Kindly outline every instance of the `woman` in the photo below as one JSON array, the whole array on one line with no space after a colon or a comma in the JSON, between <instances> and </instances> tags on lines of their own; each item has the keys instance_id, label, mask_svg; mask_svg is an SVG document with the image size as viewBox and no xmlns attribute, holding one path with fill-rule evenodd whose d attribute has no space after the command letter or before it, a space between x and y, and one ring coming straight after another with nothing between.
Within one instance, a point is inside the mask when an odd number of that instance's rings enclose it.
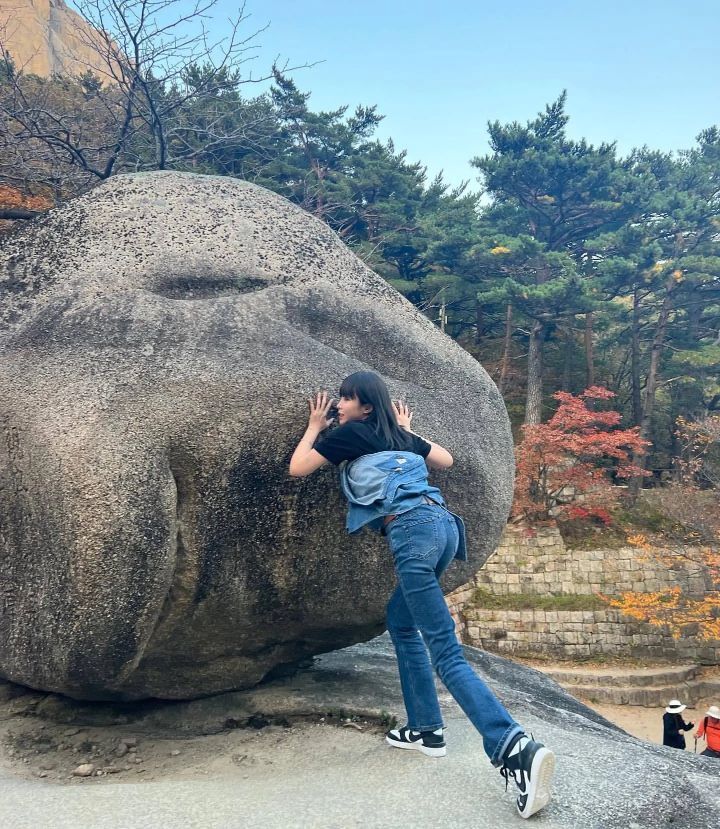
<instances>
[{"instance_id":1,"label":"woman","mask_svg":"<svg viewBox=\"0 0 720 829\"><path fill-rule=\"evenodd\" d=\"M338 427L321 438L321 433L331 425L330 410L333 402L324 391L311 400L308 426L291 458L289 471L292 476L305 477L328 463L336 465L346 462L341 474L341 485L349 505L347 529L354 533L367 525L387 536L399 584L387 605L387 626L397 654L402 692L408 719L407 725L387 732L386 741L393 747L418 750L429 756L444 756L443 723L435 688L432 667L482 736L486 754L508 782L511 777L518 786L517 808L522 817L528 818L549 803L555 756L547 747L529 738L466 661L438 580L453 558L465 558L463 522L446 509L440 491L427 483L428 469L448 469L454 461L448 450L411 432L412 413L404 403L391 401L385 382L373 372L357 372L343 380L337 405Z\"/></svg>"},{"instance_id":2,"label":"woman","mask_svg":"<svg viewBox=\"0 0 720 829\"><path fill-rule=\"evenodd\" d=\"M720 708L712 704L707 711L695 734L695 739L704 737L706 742L706 749L700 754L720 759Z\"/></svg>"},{"instance_id":3,"label":"woman","mask_svg":"<svg viewBox=\"0 0 720 829\"><path fill-rule=\"evenodd\" d=\"M683 719L681 715L687 706L682 704L679 700L675 699L670 701L663 715L663 745L684 750L686 746L685 735L681 732L692 730L694 723L686 723Z\"/></svg>"}]
</instances>

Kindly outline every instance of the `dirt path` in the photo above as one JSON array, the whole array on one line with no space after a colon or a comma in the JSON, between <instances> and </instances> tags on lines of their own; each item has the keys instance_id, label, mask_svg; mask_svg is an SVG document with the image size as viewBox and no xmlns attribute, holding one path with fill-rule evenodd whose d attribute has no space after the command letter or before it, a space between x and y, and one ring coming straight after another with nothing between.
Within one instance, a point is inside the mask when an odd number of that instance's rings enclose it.
<instances>
[{"instance_id":1,"label":"dirt path","mask_svg":"<svg viewBox=\"0 0 720 829\"><path fill-rule=\"evenodd\" d=\"M661 744L663 735L662 716L665 708L649 708L640 706L596 704L586 699L581 699L586 705L633 736L652 743ZM697 725L704 715L710 704L718 704L710 699L687 708L683 715L686 722L693 722ZM687 751L694 752L694 730L686 734ZM703 741L698 741L698 753L704 749L705 745Z\"/></svg>"},{"instance_id":2,"label":"dirt path","mask_svg":"<svg viewBox=\"0 0 720 829\"><path fill-rule=\"evenodd\" d=\"M270 774L286 755L282 749L289 742L301 740L311 745L329 729L344 730L372 735L373 742L379 742L382 727L362 719L353 720L330 717L306 718L281 725L258 722L257 727L235 728L218 733L180 738L162 736L125 726L80 727L40 721L32 716L0 722L0 768L26 779L40 778L46 781L74 785L87 785L89 777L95 782L122 782L202 780L206 776L213 778L245 778L265 766Z\"/></svg>"},{"instance_id":3,"label":"dirt path","mask_svg":"<svg viewBox=\"0 0 720 829\"><path fill-rule=\"evenodd\" d=\"M567 686L566 690L590 708L638 739L661 745L663 736L663 720L664 706L653 707L626 705L600 704L578 694L579 689ZM650 660L619 659L615 661L600 660L596 662L588 661L581 663L551 662L544 660L522 659L518 661L542 671L570 669L581 669L590 673L603 674L614 670L618 673L629 671L650 671L674 666L664 661ZM720 698L707 698L699 701L685 710L684 715L685 722L693 722L697 725L704 715L710 705L720 705ZM700 669L700 675L707 679L720 679L720 666L707 666ZM686 734L686 751L695 752L694 729ZM704 741L698 740L697 753L705 749ZM678 696L682 701L682 691Z\"/></svg>"}]
</instances>

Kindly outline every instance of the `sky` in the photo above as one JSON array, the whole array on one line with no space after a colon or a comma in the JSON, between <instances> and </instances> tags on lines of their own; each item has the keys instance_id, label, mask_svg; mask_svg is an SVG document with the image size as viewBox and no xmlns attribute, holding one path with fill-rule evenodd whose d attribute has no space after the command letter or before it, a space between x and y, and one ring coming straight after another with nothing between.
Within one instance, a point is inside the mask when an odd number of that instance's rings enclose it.
<instances>
[{"instance_id":1,"label":"sky","mask_svg":"<svg viewBox=\"0 0 720 829\"><path fill-rule=\"evenodd\" d=\"M312 92L312 109L334 109L341 105L374 104L385 117L378 134L382 139L392 137L397 148L407 149L409 160L425 163L431 176L443 169L447 182L455 185L466 179L478 187L470 158L488 152L487 121L528 121L566 89L568 94L569 135L596 143L615 140L622 155L642 144L661 151L689 148L701 130L720 121L720 0L541 0L446 0L442 2L400 0L337 2L329 0L246 0L246 32L268 25L255 42L261 46L251 67L258 74L278 56L292 65L317 64L291 73L302 90ZM238 2L219 0L211 27L219 35Z\"/></svg>"}]
</instances>

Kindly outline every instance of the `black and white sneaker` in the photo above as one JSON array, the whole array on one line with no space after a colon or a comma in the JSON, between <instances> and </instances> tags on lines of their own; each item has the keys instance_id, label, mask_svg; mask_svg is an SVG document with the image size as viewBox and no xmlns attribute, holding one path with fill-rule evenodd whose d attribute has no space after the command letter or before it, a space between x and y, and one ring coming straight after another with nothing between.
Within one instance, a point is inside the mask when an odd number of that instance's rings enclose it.
<instances>
[{"instance_id":1,"label":"black and white sneaker","mask_svg":"<svg viewBox=\"0 0 720 829\"><path fill-rule=\"evenodd\" d=\"M442 728L432 731L416 731L405 726L391 730L386 733L386 741L389 745L397 748L418 750L429 756L436 757L446 756L446 750Z\"/></svg>"},{"instance_id":2,"label":"black and white sneaker","mask_svg":"<svg viewBox=\"0 0 720 829\"><path fill-rule=\"evenodd\" d=\"M518 787L517 809L521 817L528 818L546 806L551 798L551 788L555 765L555 756L553 752L540 743L522 734L509 746L503 758L500 774L505 778L506 788L511 777Z\"/></svg>"}]
</instances>

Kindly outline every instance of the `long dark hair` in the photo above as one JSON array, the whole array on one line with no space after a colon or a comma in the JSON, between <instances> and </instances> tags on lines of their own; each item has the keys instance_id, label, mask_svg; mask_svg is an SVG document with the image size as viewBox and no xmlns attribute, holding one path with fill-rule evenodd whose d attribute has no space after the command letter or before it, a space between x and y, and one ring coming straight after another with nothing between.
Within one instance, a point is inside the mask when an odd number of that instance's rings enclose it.
<instances>
[{"instance_id":1,"label":"long dark hair","mask_svg":"<svg viewBox=\"0 0 720 829\"><path fill-rule=\"evenodd\" d=\"M340 396L348 399L357 398L362 405L372 405L373 411L366 421L374 427L377 434L389 449L400 450L406 449L412 444L409 434L398 426L387 386L381 377L372 371L361 371L352 374L344 379L340 388Z\"/></svg>"}]
</instances>

